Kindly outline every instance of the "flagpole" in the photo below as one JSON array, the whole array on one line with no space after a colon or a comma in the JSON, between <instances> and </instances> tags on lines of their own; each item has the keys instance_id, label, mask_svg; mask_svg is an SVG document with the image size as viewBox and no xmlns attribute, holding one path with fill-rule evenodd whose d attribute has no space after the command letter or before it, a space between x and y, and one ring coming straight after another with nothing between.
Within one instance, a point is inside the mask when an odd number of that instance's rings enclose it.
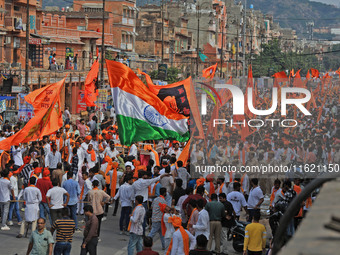
<instances>
[{"instance_id":1,"label":"flagpole","mask_svg":"<svg viewBox=\"0 0 340 255\"><path fill-rule=\"evenodd\" d=\"M105 19L105 0L103 0L103 4L102 19L102 36L101 53L101 80L100 87L103 87L105 82L104 77L104 49L105 45L104 43L105 37L104 37Z\"/></svg>"}]
</instances>

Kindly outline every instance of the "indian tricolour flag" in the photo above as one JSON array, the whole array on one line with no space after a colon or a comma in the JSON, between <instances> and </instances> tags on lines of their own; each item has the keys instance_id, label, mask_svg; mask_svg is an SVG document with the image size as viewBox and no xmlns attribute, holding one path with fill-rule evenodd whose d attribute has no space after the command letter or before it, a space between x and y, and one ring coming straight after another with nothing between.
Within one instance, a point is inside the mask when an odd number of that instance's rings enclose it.
<instances>
[{"instance_id":1,"label":"indian tricolour flag","mask_svg":"<svg viewBox=\"0 0 340 255\"><path fill-rule=\"evenodd\" d=\"M109 60L106 61L109 79L112 91L112 95L118 124L119 138L122 145L130 145L134 142L149 140L173 139L182 142L187 141L190 137L187 121L187 117L177 113L170 109L154 94L150 91L131 69L122 63Z\"/></svg>"}]
</instances>

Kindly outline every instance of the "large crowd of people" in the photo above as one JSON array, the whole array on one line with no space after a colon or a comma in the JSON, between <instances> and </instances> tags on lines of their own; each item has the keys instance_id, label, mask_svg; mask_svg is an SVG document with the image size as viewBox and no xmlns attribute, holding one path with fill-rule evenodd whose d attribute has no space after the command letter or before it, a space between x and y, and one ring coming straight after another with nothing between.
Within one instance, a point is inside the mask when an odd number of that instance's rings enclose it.
<instances>
[{"instance_id":1,"label":"large crowd of people","mask_svg":"<svg viewBox=\"0 0 340 255\"><path fill-rule=\"evenodd\" d=\"M196 173L195 166L200 164L245 166L260 165L291 165L302 166L301 174L305 166L340 164L340 142L338 96L335 92L325 103L318 122L318 109L312 109L312 116L297 115L299 122L295 128L287 128L267 126L252 131L243 141L240 129L227 126L218 126L217 137L209 136L204 140L194 141L190 149L190 158L185 162L178 160L186 144L171 140L138 142L128 147L120 144L118 127L114 118L107 118L99 123L94 113L87 122L83 119L72 122L69 117L67 123L55 133L38 141L11 147L9 151L1 151L0 160L1 177L0 182L1 231L9 230L16 220L21 227L16 238L23 238L26 224L31 224L32 232L29 241L28 254L70 254L73 232L83 231L84 237L80 254L95 254L100 237L101 223L109 215L109 204L113 204L113 216L117 214L120 206L119 235L129 235L128 254L158 254L151 250L154 236L159 236L164 254L210 254L213 250L217 255L226 253L228 232L241 217L250 223L245 229L244 254L262 254L266 247L266 232L271 232L274 237L278 222L273 216L269 221L270 229L259 223L261 210L266 194L269 199L268 209L272 215L279 211L283 213L294 197L299 194L308 180L303 174L299 176L279 173L261 176L257 173L224 172L220 173ZM287 228L287 237L292 236L300 221L313 203L313 194L302 205L295 218ZM5 122L0 132L0 141L18 131L21 126ZM225 119L232 117L230 107L227 103L218 113ZM204 127L209 125L210 119L208 115L203 121ZM78 226L81 219L86 223L83 230ZM293 115L295 111L289 111L287 119ZM45 228L47 220L50 224L49 231ZM272 117L280 119L279 112ZM56 231L56 242L52 237Z\"/></svg>"}]
</instances>

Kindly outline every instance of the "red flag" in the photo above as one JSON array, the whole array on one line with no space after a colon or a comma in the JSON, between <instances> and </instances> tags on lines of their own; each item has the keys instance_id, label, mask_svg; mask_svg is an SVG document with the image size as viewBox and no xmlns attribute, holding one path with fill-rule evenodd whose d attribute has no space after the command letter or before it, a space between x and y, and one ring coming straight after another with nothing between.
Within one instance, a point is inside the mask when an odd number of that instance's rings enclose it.
<instances>
[{"instance_id":1,"label":"red flag","mask_svg":"<svg viewBox=\"0 0 340 255\"><path fill-rule=\"evenodd\" d=\"M279 87L279 82L287 81L288 78L285 72L283 71L275 73L272 77L274 77L274 85L272 86L279 88L280 86Z\"/></svg>"},{"instance_id":2,"label":"red flag","mask_svg":"<svg viewBox=\"0 0 340 255\"><path fill-rule=\"evenodd\" d=\"M35 108L36 112L34 117L19 131L15 134L5 139L0 142L0 149L5 150L9 150L12 145L18 145L21 143L25 143L39 139L46 135L50 135L60 128L63 124L61 111L60 106L60 93L65 81L65 77L64 79L54 84L53 91L51 86L46 86L50 88L46 90L42 93L46 93L45 100L46 102L50 102L50 105L46 106L43 104L41 104L39 110ZM37 96L37 90L28 95L29 100L35 96ZM39 103L34 106L39 107Z\"/></svg>"},{"instance_id":3,"label":"red flag","mask_svg":"<svg viewBox=\"0 0 340 255\"><path fill-rule=\"evenodd\" d=\"M339 76L340 79L340 68L336 71L335 71Z\"/></svg>"},{"instance_id":4,"label":"red flag","mask_svg":"<svg viewBox=\"0 0 340 255\"><path fill-rule=\"evenodd\" d=\"M98 93L96 90L96 83L98 78L99 66L99 62L97 58L93 64L86 78L85 83L85 93L84 98L87 106L91 107L95 107L98 106L94 103L97 99Z\"/></svg>"},{"instance_id":5,"label":"red flag","mask_svg":"<svg viewBox=\"0 0 340 255\"><path fill-rule=\"evenodd\" d=\"M207 68L203 70L202 69L203 77L206 78L208 80L212 80L214 77L216 70L217 66L217 62L216 64Z\"/></svg>"},{"instance_id":6,"label":"red flag","mask_svg":"<svg viewBox=\"0 0 340 255\"><path fill-rule=\"evenodd\" d=\"M319 71L317 69L311 68L310 71L311 69L311 74L313 78L319 78Z\"/></svg>"}]
</instances>

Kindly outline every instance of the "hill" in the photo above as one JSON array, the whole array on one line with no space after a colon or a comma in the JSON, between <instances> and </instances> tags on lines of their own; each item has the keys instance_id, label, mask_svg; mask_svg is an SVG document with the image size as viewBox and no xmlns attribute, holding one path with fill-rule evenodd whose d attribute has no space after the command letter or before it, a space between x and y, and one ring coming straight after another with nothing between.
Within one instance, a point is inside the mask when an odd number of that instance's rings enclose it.
<instances>
[{"instance_id":1,"label":"hill","mask_svg":"<svg viewBox=\"0 0 340 255\"><path fill-rule=\"evenodd\" d=\"M336 25L340 25L340 8L318 2L311 2L308 0L287 0L283 1L271 0L252 0L250 4L253 4L255 10L261 10L265 14L272 14L274 18L274 21L279 23L281 27L292 28L296 30L298 34L305 34L307 30L306 22L314 21L314 28L335 26Z\"/></svg>"},{"instance_id":2,"label":"hill","mask_svg":"<svg viewBox=\"0 0 340 255\"><path fill-rule=\"evenodd\" d=\"M56 0L58 1L54 0L43 0L43 8L45 8L47 6L58 6L59 8L63 7L70 6L73 4L73 0Z\"/></svg>"}]
</instances>

